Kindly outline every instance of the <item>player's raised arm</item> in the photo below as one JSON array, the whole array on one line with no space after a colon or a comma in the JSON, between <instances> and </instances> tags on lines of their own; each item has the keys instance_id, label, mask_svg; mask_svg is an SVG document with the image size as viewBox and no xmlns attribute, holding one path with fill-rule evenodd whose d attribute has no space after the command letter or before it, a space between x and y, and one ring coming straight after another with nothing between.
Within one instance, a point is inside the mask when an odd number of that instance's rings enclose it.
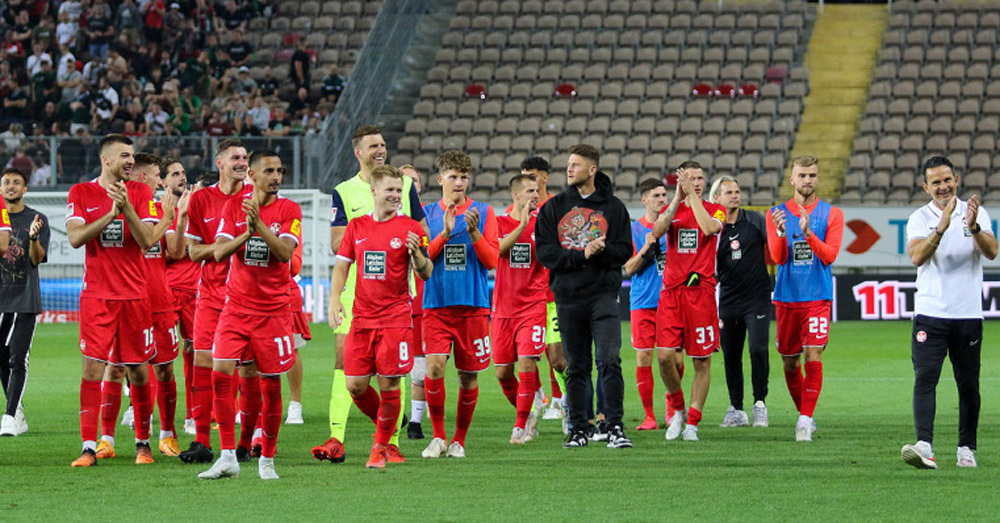
<instances>
[{"instance_id":1,"label":"player's raised arm","mask_svg":"<svg viewBox=\"0 0 1000 523\"><path fill-rule=\"evenodd\" d=\"M230 257L252 236L254 231L252 221L257 220L257 214L249 215L241 205L241 200L230 200L226 204L221 217L218 231L213 244L203 246L211 250L215 261L219 262Z\"/></svg>"},{"instance_id":2,"label":"player's raised arm","mask_svg":"<svg viewBox=\"0 0 1000 523\"><path fill-rule=\"evenodd\" d=\"M151 192L147 186L139 185L139 192L137 199L133 201L125 182L118 181L108 190L108 194L120 209L129 227L130 232L141 249L148 250L155 242L153 235L153 229L159 218L156 214Z\"/></svg>"},{"instance_id":3,"label":"player's raised arm","mask_svg":"<svg viewBox=\"0 0 1000 523\"><path fill-rule=\"evenodd\" d=\"M191 194L191 190L185 190L178 200L176 215L171 229L173 232L167 236L167 260L180 260L186 256L187 244L185 232L187 228L188 220L187 212Z\"/></svg>"},{"instance_id":4,"label":"player's raised arm","mask_svg":"<svg viewBox=\"0 0 1000 523\"><path fill-rule=\"evenodd\" d=\"M78 248L99 236L101 232L120 212L115 202L108 212L93 222L87 223L84 214L85 207L84 203L75 201L74 186L69 195L68 213L66 220L67 234L72 248Z\"/></svg>"}]
</instances>

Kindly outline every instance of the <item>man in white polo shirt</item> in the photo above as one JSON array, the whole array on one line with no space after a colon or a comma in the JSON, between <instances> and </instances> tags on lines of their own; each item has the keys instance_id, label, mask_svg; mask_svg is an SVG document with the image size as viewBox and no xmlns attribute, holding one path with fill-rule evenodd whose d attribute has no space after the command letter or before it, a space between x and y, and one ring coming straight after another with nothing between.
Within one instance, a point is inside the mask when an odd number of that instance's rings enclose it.
<instances>
[{"instance_id":1,"label":"man in white polo shirt","mask_svg":"<svg viewBox=\"0 0 1000 523\"><path fill-rule=\"evenodd\" d=\"M915 375L913 407L917 444L902 446L902 458L907 464L924 469L937 469L931 445L935 413L936 389L945 356L951 359L959 397L959 428L957 463L958 467L976 467L975 451L980 404L979 381L982 338L982 258L994 259L998 252L998 243L992 231L990 218L985 209L980 209L977 195L964 202L957 198L959 177L954 171L952 163L945 157L935 156L925 162L923 188L932 198L931 202L912 213L907 224L907 244L911 260L917 267L917 284L911 345L911 356Z\"/></svg>"}]
</instances>

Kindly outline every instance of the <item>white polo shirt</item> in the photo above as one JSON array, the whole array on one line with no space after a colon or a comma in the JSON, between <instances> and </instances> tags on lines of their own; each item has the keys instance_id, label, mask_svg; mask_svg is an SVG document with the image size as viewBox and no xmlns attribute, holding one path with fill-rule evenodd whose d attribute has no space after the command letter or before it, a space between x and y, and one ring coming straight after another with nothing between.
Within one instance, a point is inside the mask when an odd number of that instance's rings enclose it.
<instances>
[{"instance_id":1,"label":"white polo shirt","mask_svg":"<svg viewBox=\"0 0 1000 523\"><path fill-rule=\"evenodd\" d=\"M977 247L971 233L963 222L968 203L959 199L952 214L950 223L933 255L922 265L917 268L916 291L914 314L947 319L982 319L982 285L983 279L982 254ZM939 224L942 212L933 201L911 213L907 223L907 246L912 240L927 238ZM992 234L991 221L986 208L980 207L977 216L977 222L983 233Z\"/></svg>"}]
</instances>

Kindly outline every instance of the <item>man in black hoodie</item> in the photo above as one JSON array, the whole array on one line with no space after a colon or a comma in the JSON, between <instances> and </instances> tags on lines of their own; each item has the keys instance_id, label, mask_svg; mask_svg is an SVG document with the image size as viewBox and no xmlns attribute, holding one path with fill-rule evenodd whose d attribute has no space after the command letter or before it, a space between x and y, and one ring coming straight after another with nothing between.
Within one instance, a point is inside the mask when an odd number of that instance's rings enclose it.
<instances>
[{"instance_id":1,"label":"man in black hoodie","mask_svg":"<svg viewBox=\"0 0 1000 523\"><path fill-rule=\"evenodd\" d=\"M540 208L536 225L537 257L550 271L550 287L554 294L568 368L566 374L566 395L572 428L564 444L568 448L587 446L587 383L591 378L591 343L596 347L596 357L605 367L602 380L605 392L605 412L609 430L607 448L629 448L633 445L625 435L622 421L624 387L620 361L621 329L617 300L622 281L621 269L632 253L629 215L623 203L614 196L611 178L598 170L599 154L594 147L580 144L570 148L567 168L568 186L565 191L553 197Z\"/></svg>"}]
</instances>

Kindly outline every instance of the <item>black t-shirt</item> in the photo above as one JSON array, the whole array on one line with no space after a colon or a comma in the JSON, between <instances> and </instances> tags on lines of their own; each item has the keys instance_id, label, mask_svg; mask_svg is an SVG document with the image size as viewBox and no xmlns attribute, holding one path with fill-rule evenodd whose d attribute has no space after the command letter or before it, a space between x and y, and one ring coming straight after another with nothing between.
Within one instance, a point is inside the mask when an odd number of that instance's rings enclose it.
<instances>
[{"instance_id":1,"label":"black t-shirt","mask_svg":"<svg viewBox=\"0 0 1000 523\"><path fill-rule=\"evenodd\" d=\"M748 311L752 308L766 307L770 300L771 282L767 273L765 260L766 230L764 218L757 212L741 209L734 224L725 223L721 232L717 254L717 279L720 285L719 309L721 314L727 312Z\"/></svg>"},{"instance_id":2,"label":"black t-shirt","mask_svg":"<svg viewBox=\"0 0 1000 523\"><path fill-rule=\"evenodd\" d=\"M105 33L111 25L111 21L106 18L96 16L88 19L87 24L87 30L96 33ZM90 39L90 43L95 44L103 44L108 43L110 37L102 35L102 36L95 37Z\"/></svg>"},{"instance_id":3,"label":"black t-shirt","mask_svg":"<svg viewBox=\"0 0 1000 523\"><path fill-rule=\"evenodd\" d=\"M252 54L253 49L249 42L242 42L240 43L232 42L226 47L226 52L234 63L237 63L243 60Z\"/></svg>"},{"instance_id":4,"label":"black t-shirt","mask_svg":"<svg viewBox=\"0 0 1000 523\"><path fill-rule=\"evenodd\" d=\"M42 308L38 268L32 265L29 257L30 241L28 237L30 227L35 215L40 215L45 225L39 234L39 241L47 254L50 235L50 230L47 217L26 206L22 212L9 214L12 225L9 248L5 256L0 259L0 312L33 313L42 313Z\"/></svg>"},{"instance_id":5,"label":"black t-shirt","mask_svg":"<svg viewBox=\"0 0 1000 523\"><path fill-rule=\"evenodd\" d=\"M272 96L276 92L280 85L278 81L275 79L268 77L259 83L259 87L261 92L261 95L265 97Z\"/></svg>"},{"instance_id":6,"label":"black t-shirt","mask_svg":"<svg viewBox=\"0 0 1000 523\"><path fill-rule=\"evenodd\" d=\"M309 54L299 49L294 52L292 59L292 66L290 70L290 76L294 82L298 85L299 81L295 73L295 63L302 63L302 70L307 84L309 80L309 70L311 59Z\"/></svg>"},{"instance_id":7,"label":"black t-shirt","mask_svg":"<svg viewBox=\"0 0 1000 523\"><path fill-rule=\"evenodd\" d=\"M227 9L223 10L221 17L223 18L226 28L230 30L233 30L240 26L243 22L247 20L247 14L242 8L237 8L234 12Z\"/></svg>"},{"instance_id":8,"label":"black t-shirt","mask_svg":"<svg viewBox=\"0 0 1000 523\"><path fill-rule=\"evenodd\" d=\"M25 100L29 98L27 90L23 87L20 87L10 92L7 97L10 101L16 101ZM10 117L23 118L26 113L26 108L15 106L8 107L3 107L4 112Z\"/></svg>"}]
</instances>

